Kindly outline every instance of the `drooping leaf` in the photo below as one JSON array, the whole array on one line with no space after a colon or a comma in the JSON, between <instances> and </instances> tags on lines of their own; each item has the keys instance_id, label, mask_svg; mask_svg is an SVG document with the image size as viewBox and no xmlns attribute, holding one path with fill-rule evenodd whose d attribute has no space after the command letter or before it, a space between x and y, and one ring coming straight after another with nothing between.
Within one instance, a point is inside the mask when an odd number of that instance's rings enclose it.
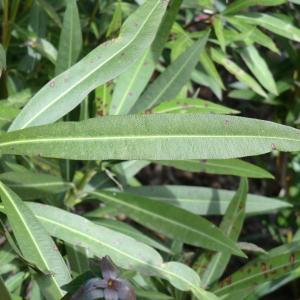
<instances>
[{"instance_id":1,"label":"drooping leaf","mask_svg":"<svg viewBox=\"0 0 300 300\"><path fill-rule=\"evenodd\" d=\"M0 154L35 155L57 158L88 160L106 160L110 159L129 160L135 159L150 160L214 159L234 158L267 153L273 150L286 151L300 151L300 139L299 130L267 121L238 117L219 115L193 114L155 114L153 115L136 115L103 117L80 122L67 122L25 129L0 135Z\"/></svg>"},{"instance_id":2,"label":"drooping leaf","mask_svg":"<svg viewBox=\"0 0 300 300\"><path fill-rule=\"evenodd\" d=\"M87 248L93 252L96 256L101 257L108 254L118 266L126 269L139 271L147 275L154 275L165 278L171 282L176 288L184 290L191 291L197 296L199 300L219 300L216 296L204 290L200 287L200 280L197 274L190 268L183 264L175 262L164 263L158 252L146 245L139 242L125 235L93 223L82 217L54 207L36 203L28 203L29 207L51 235L74 245L80 245ZM0 211L4 211L3 205L0 205Z\"/></svg>"},{"instance_id":3,"label":"drooping leaf","mask_svg":"<svg viewBox=\"0 0 300 300\"><path fill-rule=\"evenodd\" d=\"M228 207L229 204L234 195L234 191L201 187L170 185L164 185L160 186L148 186L128 188L124 191L135 194L148 197L155 200L169 203L187 210L193 213L203 215L223 215ZM279 200L252 194L249 194L247 198L246 209L246 214L262 214L278 210L291 205L286 202L280 201Z\"/></svg>"},{"instance_id":4,"label":"drooping leaf","mask_svg":"<svg viewBox=\"0 0 300 300\"><path fill-rule=\"evenodd\" d=\"M136 103L132 109L130 113L135 113L144 111L151 108L156 105L157 105L166 100L170 100L176 97L177 95L188 80L192 72L199 60L199 56L201 52L204 48L208 39L209 33L206 33L196 42L172 63L152 84L150 84L144 93Z\"/></svg>"},{"instance_id":5,"label":"drooping leaf","mask_svg":"<svg viewBox=\"0 0 300 300\"><path fill-rule=\"evenodd\" d=\"M133 14L126 21L121 30L120 36L116 39L107 42L101 45L91 52L79 62L69 69L56 77L43 87L29 102L21 112L10 127L10 131L33 126L54 122L77 106L87 95L87 94L98 86L105 83L119 75L127 67L142 55L147 47L150 45L154 38L159 25L167 6L167 1L161 0L147 1Z\"/></svg>"},{"instance_id":6,"label":"drooping leaf","mask_svg":"<svg viewBox=\"0 0 300 300\"><path fill-rule=\"evenodd\" d=\"M229 159L225 160L191 160L169 161L158 161L157 163L164 165L173 167L184 171L193 172L201 172L211 174L231 175L252 178L274 178L272 174L265 170L248 162L237 159Z\"/></svg>"},{"instance_id":7,"label":"drooping leaf","mask_svg":"<svg viewBox=\"0 0 300 300\"><path fill-rule=\"evenodd\" d=\"M60 37L59 46L56 64L56 68L55 72L57 75L61 73L71 67L77 60L80 54L82 46L82 34L81 30L80 19L76 0L68 0L67 5L66 12L65 12L63 25Z\"/></svg>"},{"instance_id":8,"label":"drooping leaf","mask_svg":"<svg viewBox=\"0 0 300 300\"><path fill-rule=\"evenodd\" d=\"M51 273L48 275L39 275L38 278L40 284L43 288L43 293L46 298L58 300L65 294L60 288L60 286L66 284L70 279L69 271L55 244L43 227L35 217L31 211L22 201L17 195L6 186L0 182L0 193L8 219L21 250L25 258L33 262L41 269Z\"/></svg>"},{"instance_id":9,"label":"drooping leaf","mask_svg":"<svg viewBox=\"0 0 300 300\"><path fill-rule=\"evenodd\" d=\"M189 244L217 251L233 253L239 255L243 255L236 245L229 240L225 238L223 234L211 223L205 219L190 213L186 211L167 204L162 202L152 200L148 198L126 193L111 192L99 191L101 190L91 193L92 198L96 198L107 203L117 207L135 221L147 227L160 232L168 236Z\"/></svg>"}]
</instances>

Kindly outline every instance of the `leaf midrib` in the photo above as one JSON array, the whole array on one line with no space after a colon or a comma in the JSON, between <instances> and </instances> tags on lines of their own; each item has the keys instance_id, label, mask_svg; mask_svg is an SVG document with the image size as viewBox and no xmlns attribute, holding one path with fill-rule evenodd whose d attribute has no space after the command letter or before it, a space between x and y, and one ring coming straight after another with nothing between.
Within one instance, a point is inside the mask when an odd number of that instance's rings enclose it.
<instances>
[{"instance_id":1,"label":"leaf midrib","mask_svg":"<svg viewBox=\"0 0 300 300\"><path fill-rule=\"evenodd\" d=\"M186 225L171 219L164 217L166 216L156 214L142 208L123 201L105 194L97 192L93 192L90 194L106 198L110 201L121 204L121 205L126 206L134 210L139 211L147 215L147 214L155 218L158 218L164 220L164 221L175 225L182 228L193 232L200 236L202 236L208 239L209 240L213 241L217 244L224 247L226 249L231 249L231 251L236 252L236 249L235 249L221 241L213 238L214 237L210 235L205 233L206 232L196 230L192 227L186 226Z\"/></svg>"},{"instance_id":2,"label":"leaf midrib","mask_svg":"<svg viewBox=\"0 0 300 300\"><path fill-rule=\"evenodd\" d=\"M24 227L28 234L40 257L44 265L45 268L46 266L46 270L50 272L51 270L49 266L47 261L44 258L43 254L40 249L37 242L36 241L27 225L27 223L24 219L22 215L19 211L19 209L15 204L14 200L11 198L10 194L6 191L5 187L0 185L0 187L8 199L10 199L10 201L9 201L14 208L19 217L21 222L22 222ZM54 283L60 295L63 296L59 285L57 282L55 277L51 275L53 283Z\"/></svg>"},{"instance_id":3,"label":"leaf midrib","mask_svg":"<svg viewBox=\"0 0 300 300\"><path fill-rule=\"evenodd\" d=\"M214 139L221 138L225 139L232 138L242 138L265 139L271 139L294 142L300 142L300 139L283 137L255 135L198 135L194 134L186 135L170 135L166 134L166 135L144 135L137 136L139 135L117 136L118 135L112 136L90 137L63 137L59 138L55 137L51 138L40 138L21 140L17 140L6 142L0 142L0 148L4 146L14 145L21 144L40 143L57 142L61 141L66 142L82 141L113 140L128 140L133 139L131 140L152 139L181 139L185 138L189 139L194 138L216 138Z\"/></svg>"}]
</instances>

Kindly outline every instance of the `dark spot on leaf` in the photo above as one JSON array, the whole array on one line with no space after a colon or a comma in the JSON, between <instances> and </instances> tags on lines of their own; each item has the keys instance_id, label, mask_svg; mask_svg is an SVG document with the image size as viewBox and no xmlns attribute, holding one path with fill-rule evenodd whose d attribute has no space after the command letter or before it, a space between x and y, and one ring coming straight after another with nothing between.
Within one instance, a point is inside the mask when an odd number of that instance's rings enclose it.
<instances>
[{"instance_id":1,"label":"dark spot on leaf","mask_svg":"<svg viewBox=\"0 0 300 300\"><path fill-rule=\"evenodd\" d=\"M294 265L296 261L296 257L295 254L291 254L289 260L291 265Z\"/></svg>"},{"instance_id":2,"label":"dark spot on leaf","mask_svg":"<svg viewBox=\"0 0 300 300\"><path fill-rule=\"evenodd\" d=\"M55 86L55 80L52 80L52 82L51 80L49 84L51 88L54 88Z\"/></svg>"},{"instance_id":3,"label":"dark spot on leaf","mask_svg":"<svg viewBox=\"0 0 300 300\"><path fill-rule=\"evenodd\" d=\"M277 148L275 144L273 142L271 145L272 150L276 150Z\"/></svg>"},{"instance_id":4,"label":"dark spot on leaf","mask_svg":"<svg viewBox=\"0 0 300 300\"><path fill-rule=\"evenodd\" d=\"M261 265L261 270L262 272L266 272L268 269L267 264L264 262L262 262Z\"/></svg>"}]
</instances>

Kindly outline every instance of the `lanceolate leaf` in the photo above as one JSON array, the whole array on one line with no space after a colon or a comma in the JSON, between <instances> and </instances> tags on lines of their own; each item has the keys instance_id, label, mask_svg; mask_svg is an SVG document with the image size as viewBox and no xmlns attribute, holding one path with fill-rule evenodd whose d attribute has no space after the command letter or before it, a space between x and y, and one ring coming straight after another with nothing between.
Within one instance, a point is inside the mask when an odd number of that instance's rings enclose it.
<instances>
[{"instance_id":1,"label":"lanceolate leaf","mask_svg":"<svg viewBox=\"0 0 300 300\"><path fill-rule=\"evenodd\" d=\"M114 78L123 72L125 68L138 59L153 40L164 13L167 6L167 1L163 0L158 0L150 1L148 0L133 14L127 19L122 28L120 35L117 39L104 43L90 53L78 63L60 75L55 78L42 88L29 102L15 120L10 128L11 131L27 127L54 122L77 106L87 95L87 94L98 86Z\"/></svg>"},{"instance_id":2,"label":"lanceolate leaf","mask_svg":"<svg viewBox=\"0 0 300 300\"><path fill-rule=\"evenodd\" d=\"M213 250L232 253L239 255L243 255L236 245L229 240L225 238L223 234L212 224L205 219L190 213L186 211L167 204L132 194L100 191L95 191L91 195L107 203L117 207L131 218L147 227L160 232L168 236L189 244L210 249Z\"/></svg>"},{"instance_id":3,"label":"lanceolate leaf","mask_svg":"<svg viewBox=\"0 0 300 300\"><path fill-rule=\"evenodd\" d=\"M255 47L252 45L245 47L241 50L241 55L246 64L251 71L263 86L270 92L275 95L278 95L278 93L275 81L271 72L266 62Z\"/></svg>"},{"instance_id":4,"label":"lanceolate leaf","mask_svg":"<svg viewBox=\"0 0 300 300\"><path fill-rule=\"evenodd\" d=\"M110 115L116 115L127 114L131 109L133 105L134 105L145 88L152 75L168 37L173 23L177 15L182 0L171 0L169 8L164 17L157 33L157 35L151 47L146 51L142 57L131 66L117 79L110 108Z\"/></svg>"},{"instance_id":5,"label":"lanceolate leaf","mask_svg":"<svg viewBox=\"0 0 300 300\"><path fill-rule=\"evenodd\" d=\"M48 174L26 171L20 172L9 172L0 174L0 180L10 187L14 191L24 200L40 198L46 195L56 194L62 192L64 192L68 190L72 187L72 183L68 183L63 181L60 177L54 176Z\"/></svg>"},{"instance_id":6,"label":"lanceolate leaf","mask_svg":"<svg viewBox=\"0 0 300 300\"><path fill-rule=\"evenodd\" d=\"M224 10L223 14L234 14L246 8L253 6L258 6L256 5L263 6L275 6L283 4L287 2L287 0L237 0L232 3Z\"/></svg>"},{"instance_id":7,"label":"lanceolate leaf","mask_svg":"<svg viewBox=\"0 0 300 300\"><path fill-rule=\"evenodd\" d=\"M258 13L246 13L248 14L238 15L234 17L248 23L258 25L276 34L295 41L300 43L300 29L285 21L273 16L268 14Z\"/></svg>"},{"instance_id":8,"label":"lanceolate leaf","mask_svg":"<svg viewBox=\"0 0 300 300\"><path fill-rule=\"evenodd\" d=\"M218 159L233 158L267 153L273 150L286 151L300 151L300 137L299 130L267 121L229 116L219 115L193 114L170 114L156 115L142 115L116 116L97 118L75 123L68 122L31 128L0 135L0 154L39 155L49 157L88 160L106 160L110 159L129 160L135 159L158 160L207 159Z\"/></svg>"},{"instance_id":9,"label":"lanceolate leaf","mask_svg":"<svg viewBox=\"0 0 300 300\"><path fill-rule=\"evenodd\" d=\"M59 300L65 293L59 288L70 280L70 277L68 269L54 242L30 210L15 193L2 183L0 183L0 193L4 206L5 212L12 227L16 239L25 258L33 262L41 269L51 274L49 275L39 275L39 282L46 298L50 300Z\"/></svg>"},{"instance_id":10,"label":"lanceolate leaf","mask_svg":"<svg viewBox=\"0 0 300 300\"><path fill-rule=\"evenodd\" d=\"M211 52L212 58L218 63L222 65L240 81L245 84L249 86L254 91L258 94L264 97L266 97L267 96L265 92L261 87L255 80L255 79L248 74L242 69L234 62L226 57L224 54L219 51L215 49L212 49Z\"/></svg>"},{"instance_id":11,"label":"lanceolate leaf","mask_svg":"<svg viewBox=\"0 0 300 300\"><path fill-rule=\"evenodd\" d=\"M233 241L236 242L239 236L244 222L245 214L245 207L248 189L248 183L246 179L242 179L238 190L227 209L223 219L220 225L220 230L229 238ZM229 262L231 255L226 253L218 253L211 255L208 253L202 256L201 255L197 261L195 267L199 276L201 273L202 284L204 287L210 285L220 278L225 270Z\"/></svg>"},{"instance_id":12,"label":"lanceolate leaf","mask_svg":"<svg viewBox=\"0 0 300 300\"><path fill-rule=\"evenodd\" d=\"M182 170L190 172L202 172L212 174L231 175L252 178L274 178L273 175L261 168L250 163L237 159L229 159L225 160L191 160L169 161L158 161L157 163L164 165L173 167Z\"/></svg>"},{"instance_id":13,"label":"lanceolate leaf","mask_svg":"<svg viewBox=\"0 0 300 300\"><path fill-rule=\"evenodd\" d=\"M82 35L80 23L80 19L78 10L76 0L68 0L67 3L67 8L65 13L63 26L60 37L59 47L57 59L56 64L56 74L59 74L72 66L77 60L79 56L82 46Z\"/></svg>"},{"instance_id":14,"label":"lanceolate leaf","mask_svg":"<svg viewBox=\"0 0 300 300\"><path fill-rule=\"evenodd\" d=\"M175 98L182 88L186 83L189 79L192 72L199 60L199 57L201 52L205 46L209 35L209 32L203 36L172 63L151 85L147 88L145 92L137 102L131 111L132 113L141 112L161 103L161 102Z\"/></svg>"},{"instance_id":15,"label":"lanceolate leaf","mask_svg":"<svg viewBox=\"0 0 300 300\"><path fill-rule=\"evenodd\" d=\"M187 98L183 99L175 99L163 102L149 111L147 112L156 113L208 113L229 114L238 114L239 112L228 107L223 106L206 100L200 99Z\"/></svg>"},{"instance_id":16,"label":"lanceolate leaf","mask_svg":"<svg viewBox=\"0 0 300 300\"><path fill-rule=\"evenodd\" d=\"M197 187L178 185L165 185L161 186L146 186L135 188L126 188L126 192L148 197L155 200L169 203L187 210L193 213L203 215L223 215L228 207L229 204L234 195L234 192L227 190L201 187ZM246 214L261 214L291 206L286 202L281 201L274 199L252 194L249 194L247 198L246 209Z\"/></svg>"},{"instance_id":17,"label":"lanceolate leaf","mask_svg":"<svg viewBox=\"0 0 300 300\"><path fill-rule=\"evenodd\" d=\"M197 296L199 300L217 300L218 298L212 294L207 292L200 287L200 280L197 274L190 268L183 264L174 262L164 263L158 252L148 246L137 241L127 236L104 227L95 224L82 217L51 206L34 203L28 203L29 207L51 235L74 245L78 245L89 248L96 256L101 257L108 254L118 266L126 269L139 271L147 275L154 275L168 279L175 287L182 290L191 291ZM3 206L0 205L0 210L3 211Z\"/></svg>"},{"instance_id":18,"label":"lanceolate leaf","mask_svg":"<svg viewBox=\"0 0 300 300\"><path fill-rule=\"evenodd\" d=\"M287 274L287 272L297 269L300 265L300 258L299 243L295 243L287 246L285 248L279 247L267 255L264 255L252 261L230 276L226 278L212 287L212 290L216 292L217 295L225 295L233 292L251 287L253 288L265 282L282 277Z\"/></svg>"}]
</instances>

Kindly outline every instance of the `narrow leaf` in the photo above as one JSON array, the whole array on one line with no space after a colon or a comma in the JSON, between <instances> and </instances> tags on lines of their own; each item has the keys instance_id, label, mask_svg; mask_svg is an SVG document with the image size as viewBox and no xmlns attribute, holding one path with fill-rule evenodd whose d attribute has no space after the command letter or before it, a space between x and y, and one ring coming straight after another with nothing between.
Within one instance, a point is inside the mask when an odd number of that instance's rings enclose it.
<instances>
[{"instance_id":1,"label":"narrow leaf","mask_svg":"<svg viewBox=\"0 0 300 300\"><path fill-rule=\"evenodd\" d=\"M43 292L46 298L59 300L65 293L59 288L70 280L70 277L68 269L54 242L48 235L44 228L40 224L31 211L22 201L17 195L6 186L0 182L0 193L4 206L5 212L12 227L16 239L25 258L33 262L43 270L51 273L51 275L39 275L39 282L43 288Z\"/></svg>"},{"instance_id":2,"label":"narrow leaf","mask_svg":"<svg viewBox=\"0 0 300 300\"><path fill-rule=\"evenodd\" d=\"M155 69L156 64L158 61L169 35L173 23L178 13L182 0L172 0L159 28L155 39L151 47L145 52L143 56L125 71L117 80L113 95L112 103L110 107L110 115L116 115L127 114L136 102L148 83Z\"/></svg>"},{"instance_id":3,"label":"narrow leaf","mask_svg":"<svg viewBox=\"0 0 300 300\"><path fill-rule=\"evenodd\" d=\"M300 43L300 29L292 25L292 24L273 16L269 14L257 13L247 13L249 14L238 15L234 17L248 23L258 25L276 34L295 41Z\"/></svg>"},{"instance_id":4,"label":"narrow leaf","mask_svg":"<svg viewBox=\"0 0 300 300\"><path fill-rule=\"evenodd\" d=\"M220 115L194 114L157 114L153 115L136 115L103 117L80 122L67 122L31 128L8 133L0 134L0 154L35 155L57 158L62 158L84 160L106 160L110 159L129 160L171 160L194 159L219 159L234 158L267 153L275 150L292 152L300 150L300 135L297 129L262 120Z\"/></svg>"},{"instance_id":5,"label":"narrow leaf","mask_svg":"<svg viewBox=\"0 0 300 300\"><path fill-rule=\"evenodd\" d=\"M241 231L244 222L245 216L245 207L248 189L248 183L246 179L242 179L238 190L227 209L222 221L220 225L220 230L230 239L235 242L237 241ZM217 253L212 256L209 254L205 254L199 258L196 262L197 273L201 275L202 282L202 286L208 286L220 278L225 270L230 260L231 255L226 253Z\"/></svg>"},{"instance_id":6,"label":"narrow leaf","mask_svg":"<svg viewBox=\"0 0 300 300\"><path fill-rule=\"evenodd\" d=\"M112 192L96 191L91 194L91 195L109 204L117 207L135 221L147 227L160 232L170 237L192 245L207 248L213 250L232 253L239 255L243 255L234 243L224 237L216 227L205 219L190 213L186 211L167 204L132 194Z\"/></svg>"},{"instance_id":7,"label":"narrow leaf","mask_svg":"<svg viewBox=\"0 0 300 300\"><path fill-rule=\"evenodd\" d=\"M64 16L64 20L59 43L59 47L56 64L56 69L55 73L58 75L72 66L77 60L81 51L82 45L82 34L81 30L80 19L76 0L68 0L67 3L67 8Z\"/></svg>"},{"instance_id":8,"label":"narrow leaf","mask_svg":"<svg viewBox=\"0 0 300 300\"><path fill-rule=\"evenodd\" d=\"M226 160L191 160L169 161L158 161L157 163L164 165L173 167L184 171L193 172L201 172L210 174L231 175L243 177L254 178L274 178L272 174L265 170L248 162L237 159L228 159Z\"/></svg>"},{"instance_id":9,"label":"narrow leaf","mask_svg":"<svg viewBox=\"0 0 300 300\"><path fill-rule=\"evenodd\" d=\"M161 103L161 102L175 98L182 88L186 83L190 77L192 72L199 60L199 56L206 44L209 34L207 33L202 37L192 46L181 55L147 88L145 92L138 101L132 109L131 113L141 112Z\"/></svg>"},{"instance_id":10,"label":"narrow leaf","mask_svg":"<svg viewBox=\"0 0 300 300\"><path fill-rule=\"evenodd\" d=\"M275 81L271 72L266 62L255 47L252 44L251 46L247 46L242 49L241 51L241 55L244 61L250 70L255 76L262 85L264 87L270 92L275 95L278 95L278 93Z\"/></svg>"},{"instance_id":11,"label":"narrow leaf","mask_svg":"<svg viewBox=\"0 0 300 300\"><path fill-rule=\"evenodd\" d=\"M126 188L126 192L148 197L155 200L169 203L187 210L193 213L203 215L223 215L228 207L229 204L234 195L234 192L228 190L198 187L174 185L165 185L163 186L144 186L136 188ZM275 199L252 194L249 194L247 198L246 209L246 214L261 214L270 212L290 206L288 203Z\"/></svg>"},{"instance_id":12,"label":"narrow leaf","mask_svg":"<svg viewBox=\"0 0 300 300\"><path fill-rule=\"evenodd\" d=\"M27 127L49 123L56 121L77 106L92 90L121 74L127 67L141 56L153 40L159 25L167 6L167 1L161 0L147 1L130 16L124 24L121 30L120 36L116 39L107 42L101 45L90 53L78 63L52 80L41 89L29 102L14 121L10 128L11 131Z\"/></svg>"},{"instance_id":13,"label":"narrow leaf","mask_svg":"<svg viewBox=\"0 0 300 300\"><path fill-rule=\"evenodd\" d=\"M256 93L264 97L266 97L267 96L265 92L261 87L255 80L255 79L248 74L243 70L234 62L226 57L224 54L219 51L215 49L211 49L212 58L218 63L222 65L240 81L253 89Z\"/></svg>"}]
</instances>

